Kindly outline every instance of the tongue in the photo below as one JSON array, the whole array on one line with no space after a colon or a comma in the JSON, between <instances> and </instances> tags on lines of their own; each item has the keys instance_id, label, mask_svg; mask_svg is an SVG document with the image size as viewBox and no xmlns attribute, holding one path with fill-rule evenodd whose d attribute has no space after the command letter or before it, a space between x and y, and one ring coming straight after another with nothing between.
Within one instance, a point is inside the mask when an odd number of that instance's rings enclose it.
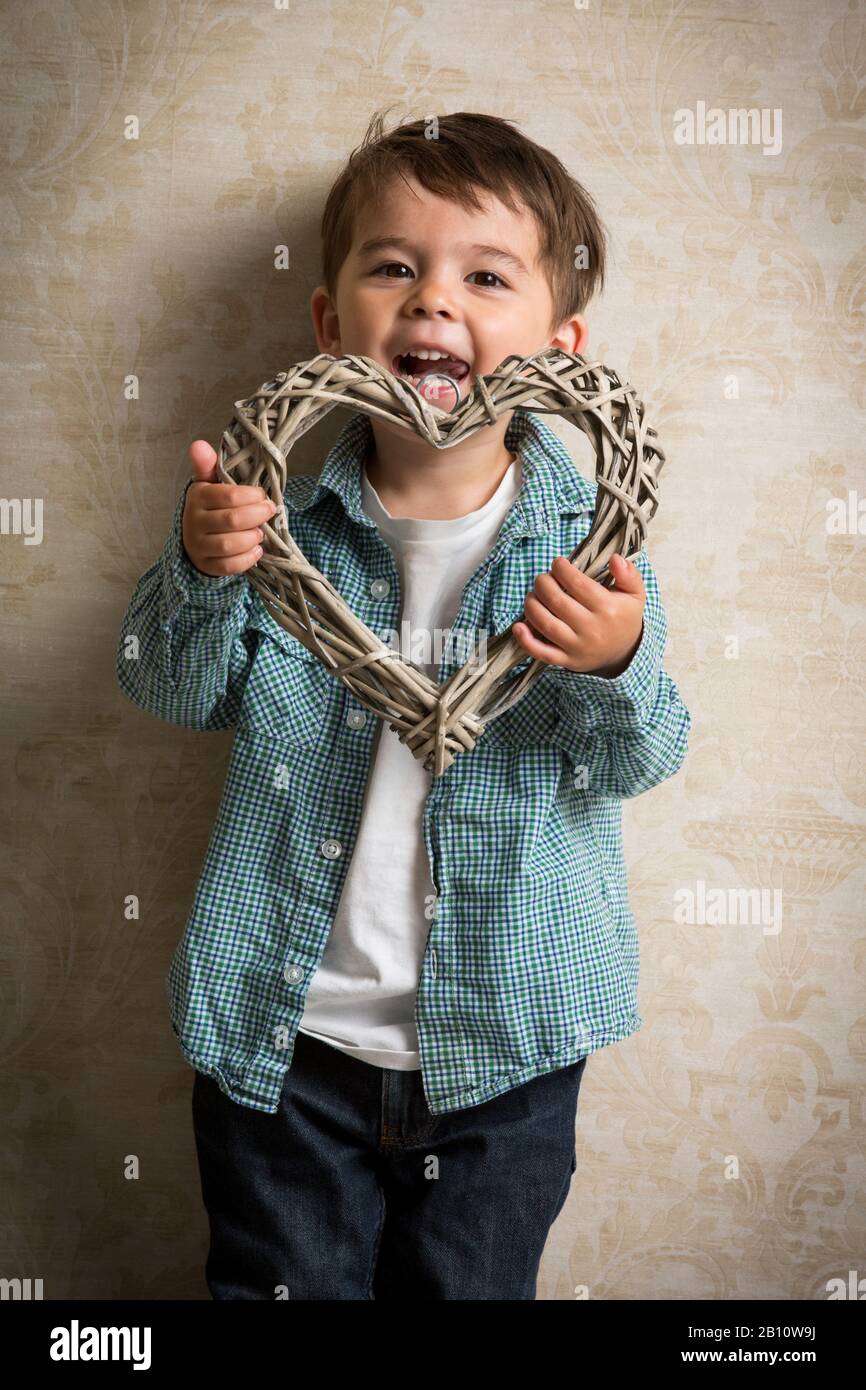
<instances>
[{"instance_id":1,"label":"tongue","mask_svg":"<svg viewBox=\"0 0 866 1390\"><path fill-rule=\"evenodd\" d=\"M430 372L441 373L452 376L457 380L461 380L468 372L468 367L461 361L449 358L436 360L422 359L409 355L408 360L410 375L422 376Z\"/></svg>"}]
</instances>

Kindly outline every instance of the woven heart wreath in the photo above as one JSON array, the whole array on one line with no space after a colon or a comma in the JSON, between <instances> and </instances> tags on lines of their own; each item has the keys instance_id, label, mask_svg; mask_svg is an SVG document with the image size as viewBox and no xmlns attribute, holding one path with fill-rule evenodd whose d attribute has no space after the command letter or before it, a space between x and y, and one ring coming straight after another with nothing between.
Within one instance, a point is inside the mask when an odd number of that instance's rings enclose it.
<instances>
[{"instance_id":1,"label":"woven heart wreath","mask_svg":"<svg viewBox=\"0 0 866 1390\"><path fill-rule=\"evenodd\" d=\"M224 481L261 487L280 509L264 527L263 557L245 573L276 621L314 653L368 710L387 723L430 772L439 777L459 753L473 750L487 723L517 702L540 676L548 663L534 659L518 679L508 682L509 674L527 655L508 629L488 643L486 663L474 656L439 687L420 667L386 644L357 618L328 579L309 563L289 533L284 504L287 456L296 440L340 405L410 428L433 447L449 448L521 406L570 419L586 433L595 449L597 490L594 520L589 533L568 558L579 569L609 588L613 583L607 564L614 552L629 557L640 549L657 506L657 479L665 458L633 389L602 364L550 348L527 358L509 356L491 373L481 377L451 413L430 404L410 381L400 379L369 357L320 355L277 375L250 398L235 403L235 416L221 440L219 471Z\"/></svg>"}]
</instances>

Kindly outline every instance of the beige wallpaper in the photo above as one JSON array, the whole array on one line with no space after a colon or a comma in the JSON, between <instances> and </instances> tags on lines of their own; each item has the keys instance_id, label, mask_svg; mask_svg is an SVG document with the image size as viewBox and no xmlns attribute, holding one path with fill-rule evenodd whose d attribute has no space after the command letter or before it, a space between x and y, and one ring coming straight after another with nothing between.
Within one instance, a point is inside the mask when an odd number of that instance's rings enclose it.
<instances>
[{"instance_id":1,"label":"beige wallpaper","mask_svg":"<svg viewBox=\"0 0 866 1390\"><path fill-rule=\"evenodd\" d=\"M330 181L377 105L414 117L465 109L503 114L557 153L593 192L613 238L609 290L589 311L590 350L638 388L668 456L649 545L670 621L666 665L693 714L690 756L676 778L625 805L626 850L642 952L640 1033L590 1057L580 1097L575 1181L542 1260L538 1299L827 1299L828 1280L866 1274L864 845L866 830L864 375L866 67L863 3L539 3L433 4L47 3L6 4L3 15L3 536L3 952L2 956L3 1277L41 1278L48 1298L205 1299L206 1230L189 1116L192 1075L169 1028L163 980L195 887L226 768L232 734L196 735L139 713L119 692L113 668L119 622L137 579L160 553L194 437L216 439L236 399L315 350L307 304L318 277L317 212ZM294 451L298 471L314 469L347 417L338 412ZM583 436L558 421L582 468L589 465ZM137 921L123 911L130 893L141 900Z\"/></svg>"}]
</instances>

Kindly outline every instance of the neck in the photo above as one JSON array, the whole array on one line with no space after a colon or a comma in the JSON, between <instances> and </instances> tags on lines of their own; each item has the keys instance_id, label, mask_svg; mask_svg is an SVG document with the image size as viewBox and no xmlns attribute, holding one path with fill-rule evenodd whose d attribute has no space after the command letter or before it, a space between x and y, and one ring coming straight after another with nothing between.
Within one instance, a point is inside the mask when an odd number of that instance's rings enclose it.
<instances>
[{"instance_id":1,"label":"neck","mask_svg":"<svg viewBox=\"0 0 866 1390\"><path fill-rule=\"evenodd\" d=\"M441 450L430 446L407 428L388 426L377 420L372 421L374 441L364 465L368 480L391 516L435 520L448 520L463 516L482 507L495 493L516 456L506 448L504 440L509 417L496 422L495 426L482 428L462 443Z\"/></svg>"}]
</instances>

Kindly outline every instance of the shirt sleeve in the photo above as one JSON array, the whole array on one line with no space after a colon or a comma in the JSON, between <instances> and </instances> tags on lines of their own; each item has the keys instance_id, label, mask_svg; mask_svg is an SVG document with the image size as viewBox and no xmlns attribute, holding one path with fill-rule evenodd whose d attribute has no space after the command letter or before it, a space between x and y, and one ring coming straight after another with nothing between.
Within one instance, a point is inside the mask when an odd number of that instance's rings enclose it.
<instances>
[{"instance_id":1,"label":"shirt sleeve","mask_svg":"<svg viewBox=\"0 0 866 1390\"><path fill-rule=\"evenodd\" d=\"M662 665L668 627L656 577L644 549L632 558L644 581L646 596L641 640L627 668L615 677L608 678L551 666L548 673L555 689L558 717L557 738L576 767L586 769L586 790L604 796L627 798L639 795L677 772L686 755L691 718L676 685Z\"/></svg>"},{"instance_id":2,"label":"shirt sleeve","mask_svg":"<svg viewBox=\"0 0 866 1390\"><path fill-rule=\"evenodd\" d=\"M256 647L255 632L246 630L254 591L243 574L210 577L199 572L187 557L182 540L182 513L191 478L179 499L162 555L139 580L122 621L116 659L116 671L121 690L133 703L160 718L182 726L202 730L216 730L234 726Z\"/></svg>"}]
</instances>

